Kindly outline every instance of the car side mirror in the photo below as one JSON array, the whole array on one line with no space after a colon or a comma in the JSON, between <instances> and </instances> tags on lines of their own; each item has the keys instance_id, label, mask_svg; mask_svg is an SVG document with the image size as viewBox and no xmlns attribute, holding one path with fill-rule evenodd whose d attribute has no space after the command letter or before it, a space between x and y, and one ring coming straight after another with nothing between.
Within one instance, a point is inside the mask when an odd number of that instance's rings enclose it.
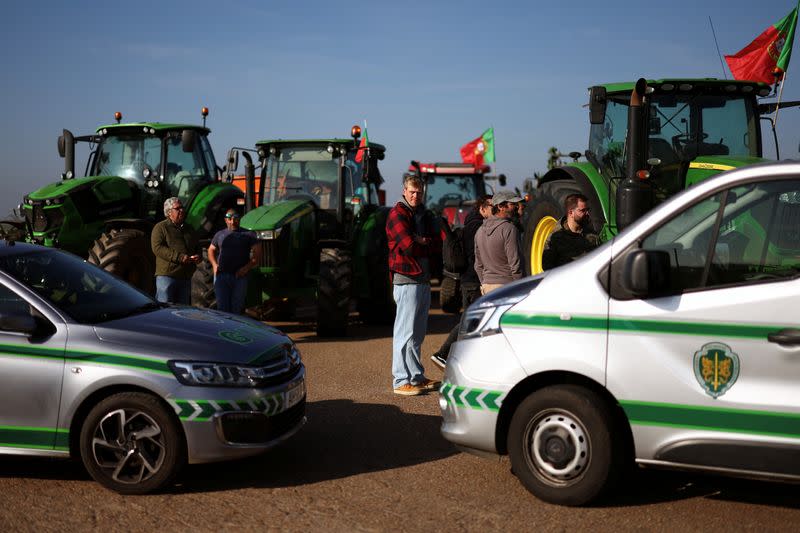
<instances>
[{"instance_id":1,"label":"car side mirror","mask_svg":"<svg viewBox=\"0 0 800 533\"><path fill-rule=\"evenodd\" d=\"M0 313L0 330L5 331L16 332L31 336L35 334L39 329L39 325L35 318L29 314L21 313Z\"/></svg>"},{"instance_id":2,"label":"car side mirror","mask_svg":"<svg viewBox=\"0 0 800 533\"><path fill-rule=\"evenodd\" d=\"M666 293L670 285L670 256L668 252L661 250L651 250L637 249L629 253L625 260L623 269L622 284L623 288L634 296L640 298L646 298Z\"/></svg>"}]
</instances>

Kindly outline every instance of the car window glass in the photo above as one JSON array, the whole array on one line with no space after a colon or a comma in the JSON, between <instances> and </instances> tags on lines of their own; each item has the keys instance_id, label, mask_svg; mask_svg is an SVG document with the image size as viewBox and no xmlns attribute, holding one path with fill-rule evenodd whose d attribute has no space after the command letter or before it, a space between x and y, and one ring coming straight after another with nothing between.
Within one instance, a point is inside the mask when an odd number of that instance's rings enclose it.
<instances>
[{"instance_id":1,"label":"car window glass","mask_svg":"<svg viewBox=\"0 0 800 533\"><path fill-rule=\"evenodd\" d=\"M0 314L13 315L26 315L30 314L30 309L29 305L25 300L8 288L0 284Z\"/></svg>"},{"instance_id":2,"label":"car window glass","mask_svg":"<svg viewBox=\"0 0 800 533\"><path fill-rule=\"evenodd\" d=\"M757 184L752 186L732 189L723 212L723 217L709 274L708 286L794 277L800 269L800 180L784 180Z\"/></svg>"},{"instance_id":3,"label":"car window glass","mask_svg":"<svg viewBox=\"0 0 800 533\"><path fill-rule=\"evenodd\" d=\"M650 234L642 243L642 249L667 251L670 258L670 291L677 293L688 290L795 277L800 271L800 180L781 180L751 184L732 188L726 192L719 192L703 199L677 215ZM722 215L718 231L716 227L720 208ZM711 256L706 277L706 267L711 251Z\"/></svg>"}]
</instances>

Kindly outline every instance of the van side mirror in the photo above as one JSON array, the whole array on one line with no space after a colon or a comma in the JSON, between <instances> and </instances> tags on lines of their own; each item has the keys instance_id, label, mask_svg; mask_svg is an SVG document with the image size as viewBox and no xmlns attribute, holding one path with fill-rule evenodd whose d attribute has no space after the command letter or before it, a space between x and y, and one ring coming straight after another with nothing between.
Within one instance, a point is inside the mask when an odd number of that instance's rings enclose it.
<instances>
[{"instance_id":1,"label":"van side mirror","mask_svg":"<svg viewBox=\"0 0 800 533\"><path fill-rule=\"evenodd\" d=\"M648 250L638 249L630 252L625 259L623 270L622 283L623 288L634 296L640 298L646 298L666 293L670 286L670 257L668 252L660 250Z\"/></svg>"},{"instance_id":2,"label":"van side mirror","mask_svg":"<svg viewBox=\"0 0 800 533\"><path fill-rule=\"evenodd\" d=\"M193 130L188 130L182 130L181 141L182 147L182 151L186 153L190 153L194 151L196 142L196 132Z\"/></svg>"},{"instance_id":3,"label":"van side mirror","mask_svg":"<svg viewBox=\"0 0 800 533\"><path fill-rule=\"evenodd\" d=\"M607 102L607 92L605 87L599 86L595 86L590 88L589 116L590 115L590 124L602 124L605 122L605 118Z\"/></svg>"}]
</instances>

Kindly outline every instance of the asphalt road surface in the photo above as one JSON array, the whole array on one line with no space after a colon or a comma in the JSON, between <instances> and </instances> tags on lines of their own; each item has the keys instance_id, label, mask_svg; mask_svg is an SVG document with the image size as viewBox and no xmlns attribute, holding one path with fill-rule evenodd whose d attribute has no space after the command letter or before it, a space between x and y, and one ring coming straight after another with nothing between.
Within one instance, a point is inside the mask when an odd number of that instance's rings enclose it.
<instances>
[{"instance_id":1,"label":"asphalt road surface","mask_svg":"<svg viewBox=\"0 0 800 533\"><path fill-rule=\"evenodd\" d=\"M278 323L300 346L308 372L308 423L292 440L263 456L238 462L189 466L171 491L147 496L120 496L92 481L77 462L0 456L0 531L54 531L77 530L131 531L377 531L408 532L423 531L662 530L666 531L791 530L800 529L800 486L675 472L641 471L624 487L598 506L576 509L548 505L532 497L511 474L508 460L490 460L458 452L439 434L438 394L406 398L391 393L391 328L352 324L350 339L317 339L310 323ZM444 339L455 319L434 310L423 352L430 355ZM441 379L441 372L426 358L424 363L430 378Z\"/></svg>"}]
</instances>

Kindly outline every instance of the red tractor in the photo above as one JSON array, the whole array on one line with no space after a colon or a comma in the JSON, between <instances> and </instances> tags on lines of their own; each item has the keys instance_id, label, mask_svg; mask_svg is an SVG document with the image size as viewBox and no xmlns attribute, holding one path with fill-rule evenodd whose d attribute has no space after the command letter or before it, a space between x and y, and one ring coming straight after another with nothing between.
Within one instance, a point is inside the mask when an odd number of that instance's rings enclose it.
<instances>
[{"instance_id":1,"label":"red tractor","mask_svg":"<svg viewBox=\"0 0 800 533\"><path fill-rule=\"evenodd\" d=\"M496 177L487 175L491 170L488 165L476 167L471 164L457 163L422 163L411 161L408 171L421 177L425 185L425 206L445 220L450 231L442 228L443 241L455 235L460 235L457 229L463 226L466 215L479 197L487 193L487 180L497 180L501 187L506 183L505 176ZM451 272L445 267L440 265L441 268L434 266L433 277L440 279L440 306L445 312L458 313L461 307L460 272ZM490 190L495 188L489 185Z\"/></svg>"}]
</instances>

